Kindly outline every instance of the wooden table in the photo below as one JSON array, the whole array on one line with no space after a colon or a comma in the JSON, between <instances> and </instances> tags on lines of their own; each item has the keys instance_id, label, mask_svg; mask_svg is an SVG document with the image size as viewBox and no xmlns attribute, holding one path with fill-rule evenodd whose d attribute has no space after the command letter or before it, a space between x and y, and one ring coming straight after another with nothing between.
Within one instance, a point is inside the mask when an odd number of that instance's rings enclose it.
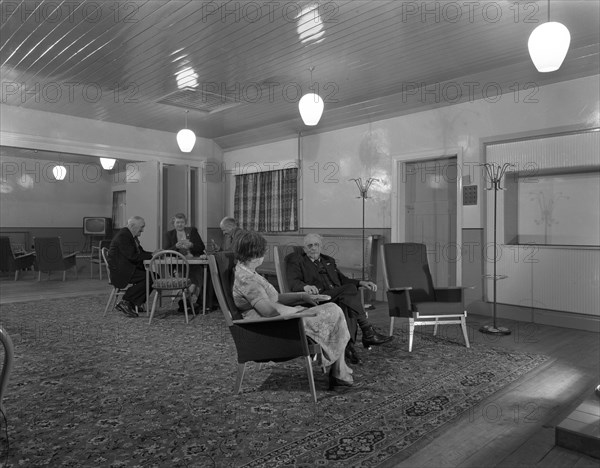
<instances>
[{"instance_id":1,"label":"wooden table","mask_svg":"<svg viewBox=\"0 0 600 468\"><path fill-rule=\"evenodd\" d=\"M206 309L206 295L208 268L208 259L199 257L194 257L190 258L186 258L190 266L195 265L204 265L203 284L203 289L202 314L205 315ZM151 261L146 259L143 263L146 270L146 309L147 313L150 313L150 303L149 299L150 293L149 287L150 273L149 266Z\"/></svg>"}]
</instances>

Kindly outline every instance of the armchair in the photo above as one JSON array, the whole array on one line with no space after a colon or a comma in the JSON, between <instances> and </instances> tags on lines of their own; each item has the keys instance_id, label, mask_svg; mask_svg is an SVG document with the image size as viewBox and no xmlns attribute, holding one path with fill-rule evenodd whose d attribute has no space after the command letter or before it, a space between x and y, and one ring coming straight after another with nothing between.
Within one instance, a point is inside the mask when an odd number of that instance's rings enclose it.
<instances>
[{"instance_id":1,"label":"armchair","mask_svg":"<svg viewBox=\"0 0 600 468\"><path fill-rule=\"evenodd\" d=\"M31 253L16 255L14 252L10 242L10 238L6 236L2 236L0 239L0 268L2 271L15 272L14 280L17 281L20 270L29 269L34 265L35 259L35 253Z\"/></svg>"},{"instance_id":2,"label":"armchair","mask_svg":"<svg viewBox=\"0 0 600 468\"><path fill-rule=\"evenodd\" d=\"M309 343L304 327L302 318L316 315L317 313L304 311L293 315L254 319L244 319L236 307L233 299L232 292L234 273L234 261L232 252L219 252L208 256L210 270L214 288L220 307L235 344L238 357L238 368L235 389L236 394L240 393L247 362L255 362L259 363L272 361L277 362L287 361L299 357L304 356L311 395L316 404L317 399L311 360L311 355L320 354L321 350L319 344Z\"/></svg>"},{"instance_id":3,"label":"armchair","mask_svg":"<svg viewBox=\"0 0 600 468\"><path fill-rule=\"evenodd\" d=\"M36 262L35 269L39 271L38 278L40 282L42 272L62 271L63 273L63 282L66 278L66 270L74 268L77 278L76 256L78 252L74 252L64 256L60 237L35 237L34 241L36 256Z\"/></svg>"},{"instance_id":4,"label":"armchair","mask_svg":"<svg viewBox=\"0 0 600 468\"><path fill-rule=\"evenodd\" d=\"M4 415L5 413L2 401L7 387L10 374L12 369L14 357L14 346L9 334L0 325L0 341L4 348L4 359L0 375L0 409Z\"/></svg>"},{"instance_id":5,"label":"armchair","mask_svg":"<svg viewBox=\"0 0 600 468\"><path fill-rule=\"evenodd\" d=\"M289 245L284 246L274 246L274 260L277 279L280 293L285 293L290 292L287 279L286 264L289 255L296 254L301 254L303 250L301 246Z\"/></svg>"},{"instance_id":6,"label":"armchair","mask_svg":"<svg viewBox=\"0 0 600 468\"><path fill-rule=\"evenodd\" d=\"M470 348L466 325L466 319L467 313L464 306L463 288L459 287L438 288L434 287L428 264L426 245L417 243L389 243L381 246L381 255L383 266L384 281L387 295L390 319L390 337L393 333L394 317L404 317L409 319L409 352L412 351L414 330L415 326L422 326L433 325L436 336L438 325L457 324L461 326L466 346Z\"/></svg>"}]
</instances>

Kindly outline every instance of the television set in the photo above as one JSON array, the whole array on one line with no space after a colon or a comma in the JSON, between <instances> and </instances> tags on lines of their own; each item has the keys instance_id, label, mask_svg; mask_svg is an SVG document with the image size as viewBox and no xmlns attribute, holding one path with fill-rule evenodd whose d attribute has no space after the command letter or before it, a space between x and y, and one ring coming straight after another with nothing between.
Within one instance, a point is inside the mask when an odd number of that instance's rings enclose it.
<instances>
[{"instance_id":1,"label":"television set","mask_svg":"<svg viewBox=\"0 0 600 468\"><path fill-rule=\"evenodd\" d=\"M83 231L84 235L97 236L102 236L106 237L112 235L112 219L104 217L83 217Z\"/></svg>"}]
</instances>

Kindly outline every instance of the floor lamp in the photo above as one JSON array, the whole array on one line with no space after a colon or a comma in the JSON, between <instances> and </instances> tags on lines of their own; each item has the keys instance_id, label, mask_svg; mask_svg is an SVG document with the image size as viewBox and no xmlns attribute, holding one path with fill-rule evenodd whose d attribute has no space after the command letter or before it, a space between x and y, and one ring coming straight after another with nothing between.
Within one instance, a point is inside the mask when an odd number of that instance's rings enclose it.
<instances>
[{"instance_id":1,"label":"floor lamp","mask_svg":"<svg viewBox=\"0 0 600 468\"><path fill-rule=\"evenodd\" d=\"M496 318L497 299L496 295L497 291L497 281L500 279L505 279L506 275L497 275L497 268L496 270L497 259L497 194L499 190L506 190L500 186L502 179L507 169L514 164L505 163L501 166L494 163L485 163L484 166L491 186L485 188L485 190L494 190L493 237L494 251L493 266L493 275L485 275L486 278L491 278L493 282L493 324L483 326L478 330L483 333L498 335L508 335L512 333L507 327L497 327Z\"/></svg>"},{"instance_id":2,"label":"floor lamp","mask_svg":"<svg viewBox=\"0 0 600 468\"><path fill-rule=\"evenodd\" d=\"M362 268L361 272L362 280L366 280L365 275L365 234L365 202L368 197L368 191L370 187L373 182L379 180L374 178L369 178L363 183L362 178L358 178L356 179L349 179L355 182L359 190L360 195L356 198L362 198Z\"/></svg>"}]
</instances>

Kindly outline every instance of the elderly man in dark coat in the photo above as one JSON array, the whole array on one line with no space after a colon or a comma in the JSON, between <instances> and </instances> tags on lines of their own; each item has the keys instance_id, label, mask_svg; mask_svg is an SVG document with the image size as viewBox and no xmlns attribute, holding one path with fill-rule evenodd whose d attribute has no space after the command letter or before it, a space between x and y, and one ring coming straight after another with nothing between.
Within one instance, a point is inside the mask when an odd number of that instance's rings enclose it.
<instances>
[{"instance_id":1,"label":"elderly man in dark coat","mask_svg":"<svg viewBox=\"0 0 600 468\"><path fill-rule=\"evenodd\" d=\"M360 363L360 359L354 347L358 326L362 332L362 342L365 347L386 343L392 339L377 332L368 320L359 294L358 287L364 287L372 291L376 291L377 287L373 282L348 278L338 269L334 259L321 253L322 243L322 237L317 234L307 234L304 239L304 252L286 257L286 271L290 289L292 291L306 292L310 294L322 294L330 296L332 301L339 305L345 313L351 338L346 351L346 357L352 363Z\"/></svg>"},{"instance_id":2,"label":"elderly man in dark coat","mask_svg":"<svg viewBox=\"0 0 600 468\"><path fill-rule=\"evenodd\" d=\"M112 285L124 289L128 284L132 284L126 291L121 301L115 307L129 317L138 317L136 308L141 306L145 301L146 289L146 273L143 262L152 258L152 253L146 251L140 246L139 237L144 230L145 220L137 215L128 220L127 227L121 229L115 236L110 245L108 256L108 260Z\"/></svg>"}]
</instances>

